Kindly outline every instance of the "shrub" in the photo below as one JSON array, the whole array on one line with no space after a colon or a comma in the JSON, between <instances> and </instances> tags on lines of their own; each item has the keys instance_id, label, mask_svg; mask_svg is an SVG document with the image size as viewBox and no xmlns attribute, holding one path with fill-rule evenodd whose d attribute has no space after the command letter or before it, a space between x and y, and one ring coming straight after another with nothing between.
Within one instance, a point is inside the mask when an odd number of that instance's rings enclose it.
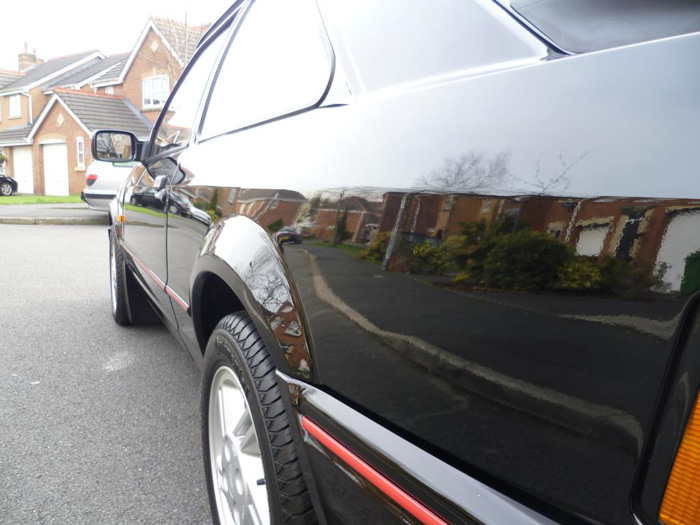
<instances>
[{"instance_id":1,"label":"shrub","mask_svg":"<svg viewBox=\"0 0 700 525\"><path fill-rule=\"evenodd\" d=\"M600 269L595 260L571 254L573 256L559 268L558 275L558 282L557 287L560 288L575 291L596 290L602 287L602 278Z\"/></svg>"},{"instance_id":2,"label":"shrub","mask_svg":"<svg viewBox=\"0 0 700 525\"><path fill-rule=\"evenodd\" d=\"M278 218L278 219L268 224L267 227L270 232L276 232L280 230L284 225L283 219L282 218Z\"/></svg>"},{"instance_id":3,"label":"shrub","mask_svg":"<svg viewBox=\"0 0 700 525\"><path fill-rule=\"evenodd\" d=\"M652 269L634 265L625 260L617 258L611 255L606 255L601 257L598 264L601 272L601 287L607 291L625 292L634 291L644 291L656 285L661 280L652 275Z\"/></svg>"},{"instance_id":4,"label":"shrub","mask_svg":"<svg viewBox=\"0 0 700 525\"><path fill-rule=\"evenodd\" d=\"M361 253L361 258L378 263L382 263L384 259L391 235L389 232L379 232Z\"/></svg>"},{"instance_id":5,"label":"shrub","mask_svg":"<svg viewBox=\"0 0 700 525\"><path fill-rule=\"evenodd\" d=\"M523 291L533 291L540 290L555 283L560 269L567 260L569 253L566 246L550 235L528 230L522 230L515 233L501 236L493 243L493 247L485 258L483 264L483 282L491 287Z\"/></svg>"},{"instance_id":6,"label":"shrub","mask_svg":"<svg viewBox=\"0 0 700 525\"><path fill-rule=\"evenodd\" d=\"M414 245L411 250L412 256L409 262L409 267L412 273L418 273L440 275L444 272L449 262L449 256L447 250L428 240L420 244Z\"/></svg>"}]
</instances>

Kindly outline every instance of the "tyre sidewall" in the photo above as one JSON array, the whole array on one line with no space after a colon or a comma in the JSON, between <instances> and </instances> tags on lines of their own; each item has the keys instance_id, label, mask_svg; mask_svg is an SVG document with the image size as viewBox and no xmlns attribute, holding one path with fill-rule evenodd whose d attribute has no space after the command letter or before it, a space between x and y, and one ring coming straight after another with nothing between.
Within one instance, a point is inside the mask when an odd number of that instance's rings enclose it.
<instances>
[{"instance_id":1,"label":"tyre sidewall","mask_svg":"<svg viewBox=\"0 0 700 525\"><path fill-rule=\"evenodd\" d=\"M230 368L239 379L251 413L263 461L270 514L272 524L280 523L279 509L281 505L270 440L263 416L262 407L257 394L254 380L239 346L230 334L225 330L217 328L210 338L206 349L203 368L201 405L202 423L202 431L205 473L214 523L219 523L216 513L216 504L214 478L211 469L211 461L209 447L209 430L208 426L209 402L212 379L217 371L223 366Z\"/></svg>"}]
</instances>

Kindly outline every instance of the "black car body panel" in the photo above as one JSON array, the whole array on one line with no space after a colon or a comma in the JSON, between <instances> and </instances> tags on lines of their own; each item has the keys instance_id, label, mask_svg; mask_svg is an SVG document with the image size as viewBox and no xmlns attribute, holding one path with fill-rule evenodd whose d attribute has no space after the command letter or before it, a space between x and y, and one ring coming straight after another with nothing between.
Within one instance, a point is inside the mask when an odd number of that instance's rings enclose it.
<instances>
[{"instance_id":1,"label":"black car body panel","mask_svg":"<svg viewBox=\"0 0 700 525\"><path fill-rule=\"evenodd\" d=\"M529 523L543 520L615 523L655 522L671 464L700 383L694 327L700 266L700 188L696 180L700 114L698 98L700 33L574 56L560 55L495 4L478 1L468 9L503 42L480 61L466 55L464 67L430 62L430 52L397 71L363 71L358 29L340 18L342 9L324 0L319 7L333 51L332 76L320 102L207 137L207 118L219 130L223 116L209 90L224 77L220 70L205 81L191 140L162 151L154 144L169 112L163 112L147 157L122 187L111 217L129 263L157 310L199 363L218 313L246 309L271 352L297 421L306 416L447 521ZM354 474L300 426L296 428L321 515L330 521L357 522L416 519ZM372 236L370 223L385 237L384 252L372 263L333 245L340 239L358 247ZM298 245L276 243L273 232L303 223L319 240ZM234 38L215 59L224 66L237 41L240 10L232 10L233 23L205 41ZM425 24L464 16L462 2L443 2ZM169 176L168 190L153 190L156 176ZM426 458L418 469L410 450ZM331 478L347 489L329 489Z\"/></svg>"},{"instance_id":2,"label":"black car body panel","mask_svg":"<svg viewBox=\"0 0 700 525\"><path fill-rule=\"evenodd\" d=\"M12 187L12 193L16 193L18 189L18 184L16 180L10 177L3 174L0 174L0 183L6 182L10 184Z\"/></svg>"}]
</instances>

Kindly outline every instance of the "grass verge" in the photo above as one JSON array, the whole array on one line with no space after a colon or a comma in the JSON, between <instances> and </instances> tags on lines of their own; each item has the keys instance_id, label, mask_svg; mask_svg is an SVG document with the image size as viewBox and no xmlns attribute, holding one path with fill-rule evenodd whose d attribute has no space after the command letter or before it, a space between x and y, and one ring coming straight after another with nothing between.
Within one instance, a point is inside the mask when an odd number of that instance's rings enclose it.
<instances>
[{"instance_id":1,"label":"grass verge","mask_svg":"<svg viewBox=\"0 0 700 525\"><path fill-rule=\"evenodd\" d=\"M79 195L63 196L52 196L30 195L25 195L18 194L10 196L0 196L0 205L16 205L39 204L75 203L83 203Z\"/></svg>"}]
</instances>

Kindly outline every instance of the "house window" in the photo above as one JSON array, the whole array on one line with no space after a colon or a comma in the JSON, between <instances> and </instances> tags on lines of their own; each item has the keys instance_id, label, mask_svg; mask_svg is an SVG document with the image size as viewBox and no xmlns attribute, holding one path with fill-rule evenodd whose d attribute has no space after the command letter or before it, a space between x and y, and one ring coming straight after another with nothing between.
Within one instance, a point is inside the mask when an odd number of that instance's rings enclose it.
<instances>
[{"instance_id":1,"label":"house window","mask_svg":"<svg viewBox=\"0 0 700 525\"><path fill-rule=\"evenodd\" d=\"M157 76L144 79L142 85L142 98L143 108L151 108L160 107L165 103L169 93L169 80L167 76Z\"/></svg>"},{"instance_id":2,"label":"house window","mask_svg":"<svg viewBox=\"0 0 700 525\"><path fill-rule=\"evenodd\" d=\"M13 95L9 97L9 118L16 118L21 117L21 108L20 95Z\"/></svg>"},{"instance_id":3,"label":"house window","mask_svg":"<svg viewBox=\"0 0 700 525\"><path fill-rule=\"evenodd\" d=\"M84 167L85 163L84 138L80 137L76 137L77 160L78 167Z\"/></svg>"},{"instance_id":4,"label":"house window","mask_svg":"<svg viewBox=\"0 0 700 525\"><path fill-rule=\"evenodd\" d=\"M109 95L113 95L114 94L114 90L113 86L107 86L105 89L105 94Z\"/></svg>"}]
</instances>

